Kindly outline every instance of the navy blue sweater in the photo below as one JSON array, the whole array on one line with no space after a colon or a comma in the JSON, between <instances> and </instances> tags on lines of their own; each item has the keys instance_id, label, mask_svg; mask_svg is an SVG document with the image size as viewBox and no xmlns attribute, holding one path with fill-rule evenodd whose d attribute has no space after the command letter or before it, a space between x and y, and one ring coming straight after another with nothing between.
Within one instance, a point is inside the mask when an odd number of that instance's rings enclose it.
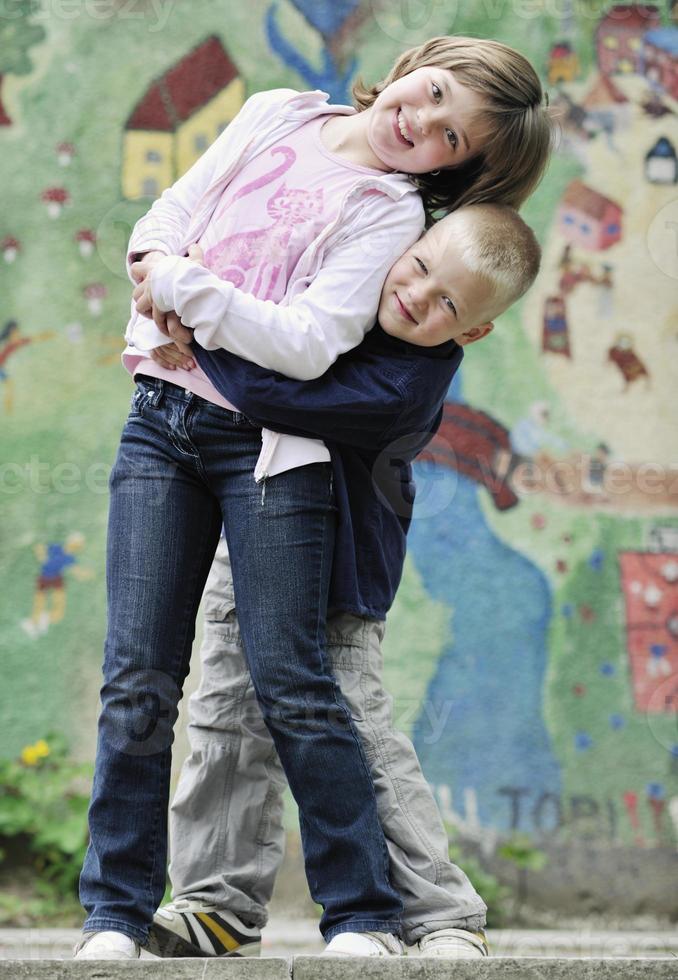
<instances>
[{"instance_id":1,"label":"navy blue sweater","mask_svg":"<svg viewBox=\"0 0 678 980\"><path fill-rule=\"evenodd\" d=\"M279 432L324 439L331 455L339 516L329 606L382 620L391 606L401 578L415 493L411 462L436 433L441 421L443 403L451 381L463 357L463 349L453 341L431 348L415 346L386 334L377 323L360 345L339 358L323 376L311 381L297 381L244 360L224 350L207 351L194 344L197 361L219 392L255 423Z\"/></svg>"}]
</instances>

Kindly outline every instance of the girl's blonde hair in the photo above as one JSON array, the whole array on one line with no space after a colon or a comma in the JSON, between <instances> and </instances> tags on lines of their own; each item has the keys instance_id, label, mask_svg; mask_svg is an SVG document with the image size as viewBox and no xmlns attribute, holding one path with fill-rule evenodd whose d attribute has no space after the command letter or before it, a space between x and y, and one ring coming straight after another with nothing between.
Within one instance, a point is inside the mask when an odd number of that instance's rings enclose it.
<instances>
[{"instance_id":1,"label":"girl's blonde hair","mask_svg":"<svg viewBox=\"0 0 678 980\"><path fill-rule=\"evenodd\" d=\"M468 204L488 202L504 203L518 209L536 187L544 173L553 143L553 124L539 77L527 59L509 46L497 41L459 36L440 36L403 53L384 80L367 89L359 79L353 89L356 106L361 111L370 107L389 84L421 67L437 67L452 71L456 80L483 98L487 107L476 116L475 123L486 136L482 150L458 168L443 170L436 174L411 175L421 192L429 219Z\"/></svg>"}]
</instances>

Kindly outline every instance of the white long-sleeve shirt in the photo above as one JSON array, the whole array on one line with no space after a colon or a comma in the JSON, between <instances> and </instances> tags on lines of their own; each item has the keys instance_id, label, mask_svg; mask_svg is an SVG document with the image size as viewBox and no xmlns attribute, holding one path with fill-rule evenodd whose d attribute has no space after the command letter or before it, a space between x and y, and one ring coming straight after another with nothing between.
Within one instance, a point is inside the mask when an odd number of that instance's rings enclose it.
<instances>
[{"instance_id":1,"label":"white long-sleeve shirt","mask_svg":"<svg viewBox=\"0 0 678 980\"><path fill-rule=\"evenodd\" d=\"M318 377L342 354L358 344L374 323L383 282L392 264L420 235L424 222L423 206L413 183L403 174L368 175L358 179L341 204L336 219L324 228L302 254L290 277L286 295L279 304L243 293L205 268L185 258L189 246L200 238L224 189L237 169L249 158L279 141L305 122L325 113L353 113L352 107L327 105L327 93L278 90L254 95L196 164L158 199L134 227L128 249L128 269L138 254L156 249L167 254L151 273L151 288L155 304L163 311L175 309L184 323L193 329L197 341L207 349L225 348L260 365L303 381ZM137 313L133 300L123 361L130 371L151 349L169 342L150 319ZM256 480L279 471L277 457L285 456L285 440L294 438L264 429L262 451L255 472Z\"/></svg>"}]
</instances>

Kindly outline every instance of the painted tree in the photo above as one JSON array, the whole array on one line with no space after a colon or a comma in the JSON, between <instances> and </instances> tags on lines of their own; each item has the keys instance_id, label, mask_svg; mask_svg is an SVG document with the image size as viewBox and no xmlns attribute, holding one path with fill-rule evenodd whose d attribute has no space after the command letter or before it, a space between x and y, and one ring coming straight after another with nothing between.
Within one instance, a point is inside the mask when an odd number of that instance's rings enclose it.
<instances>
[{"instance_id":1,"label":"painted tree","mask_svg":"<svg viewBox=\"0 0 678 980\"><path fill-rule=\"evenodd\" d=\"M12 4L1 12L0 19L0 125L9 126L12 122L5 109L2 99L2 83L6 74L25 75L32 71L33 65L28 53L30 48L44 40L46 33L42 26L31 23L31 18L40 10L40 3L35 0L15 0Z\"/></svg>"},{"instance_id":2,"label":"painted tree","mask_svg":"<svg viewBox=\"0 0 678 980\"><path fill-rule=\"evenodd\" d=\"M296 71L309 86L327 91L332 102L350 102L350 83L357 66L357 58L352 54L354 33L370 13L371 7L369 0L291 0L292 4L315 31L319 34L323 41L322 60L320 66L314 66L282 32L277 23L277 4L273 3L269 8L266 18L266 28L270 47L288 66Z\"/></svg>"}]
</instances>

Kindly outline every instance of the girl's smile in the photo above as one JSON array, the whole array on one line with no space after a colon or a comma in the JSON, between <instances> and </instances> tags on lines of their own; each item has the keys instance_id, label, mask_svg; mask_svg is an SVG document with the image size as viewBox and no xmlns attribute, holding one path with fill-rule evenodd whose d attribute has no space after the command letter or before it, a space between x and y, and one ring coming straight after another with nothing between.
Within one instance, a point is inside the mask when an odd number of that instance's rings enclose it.
<instances>
[{"instance_id":1,"label":"girl's smile","mask_svg":"<svg viewBox=\"0 0 678 980\"><path fill-rule=\"evenodd\" d=\"M366 135L372 153L386 168L408 173L425 173L434 170L459 166L478 153L482 146L482 134L475 118L486 107L482 97L457 81L450 70L425 66L396 80L385 88L366 112L368 119Z\"/></svg>"}]
</instances>

